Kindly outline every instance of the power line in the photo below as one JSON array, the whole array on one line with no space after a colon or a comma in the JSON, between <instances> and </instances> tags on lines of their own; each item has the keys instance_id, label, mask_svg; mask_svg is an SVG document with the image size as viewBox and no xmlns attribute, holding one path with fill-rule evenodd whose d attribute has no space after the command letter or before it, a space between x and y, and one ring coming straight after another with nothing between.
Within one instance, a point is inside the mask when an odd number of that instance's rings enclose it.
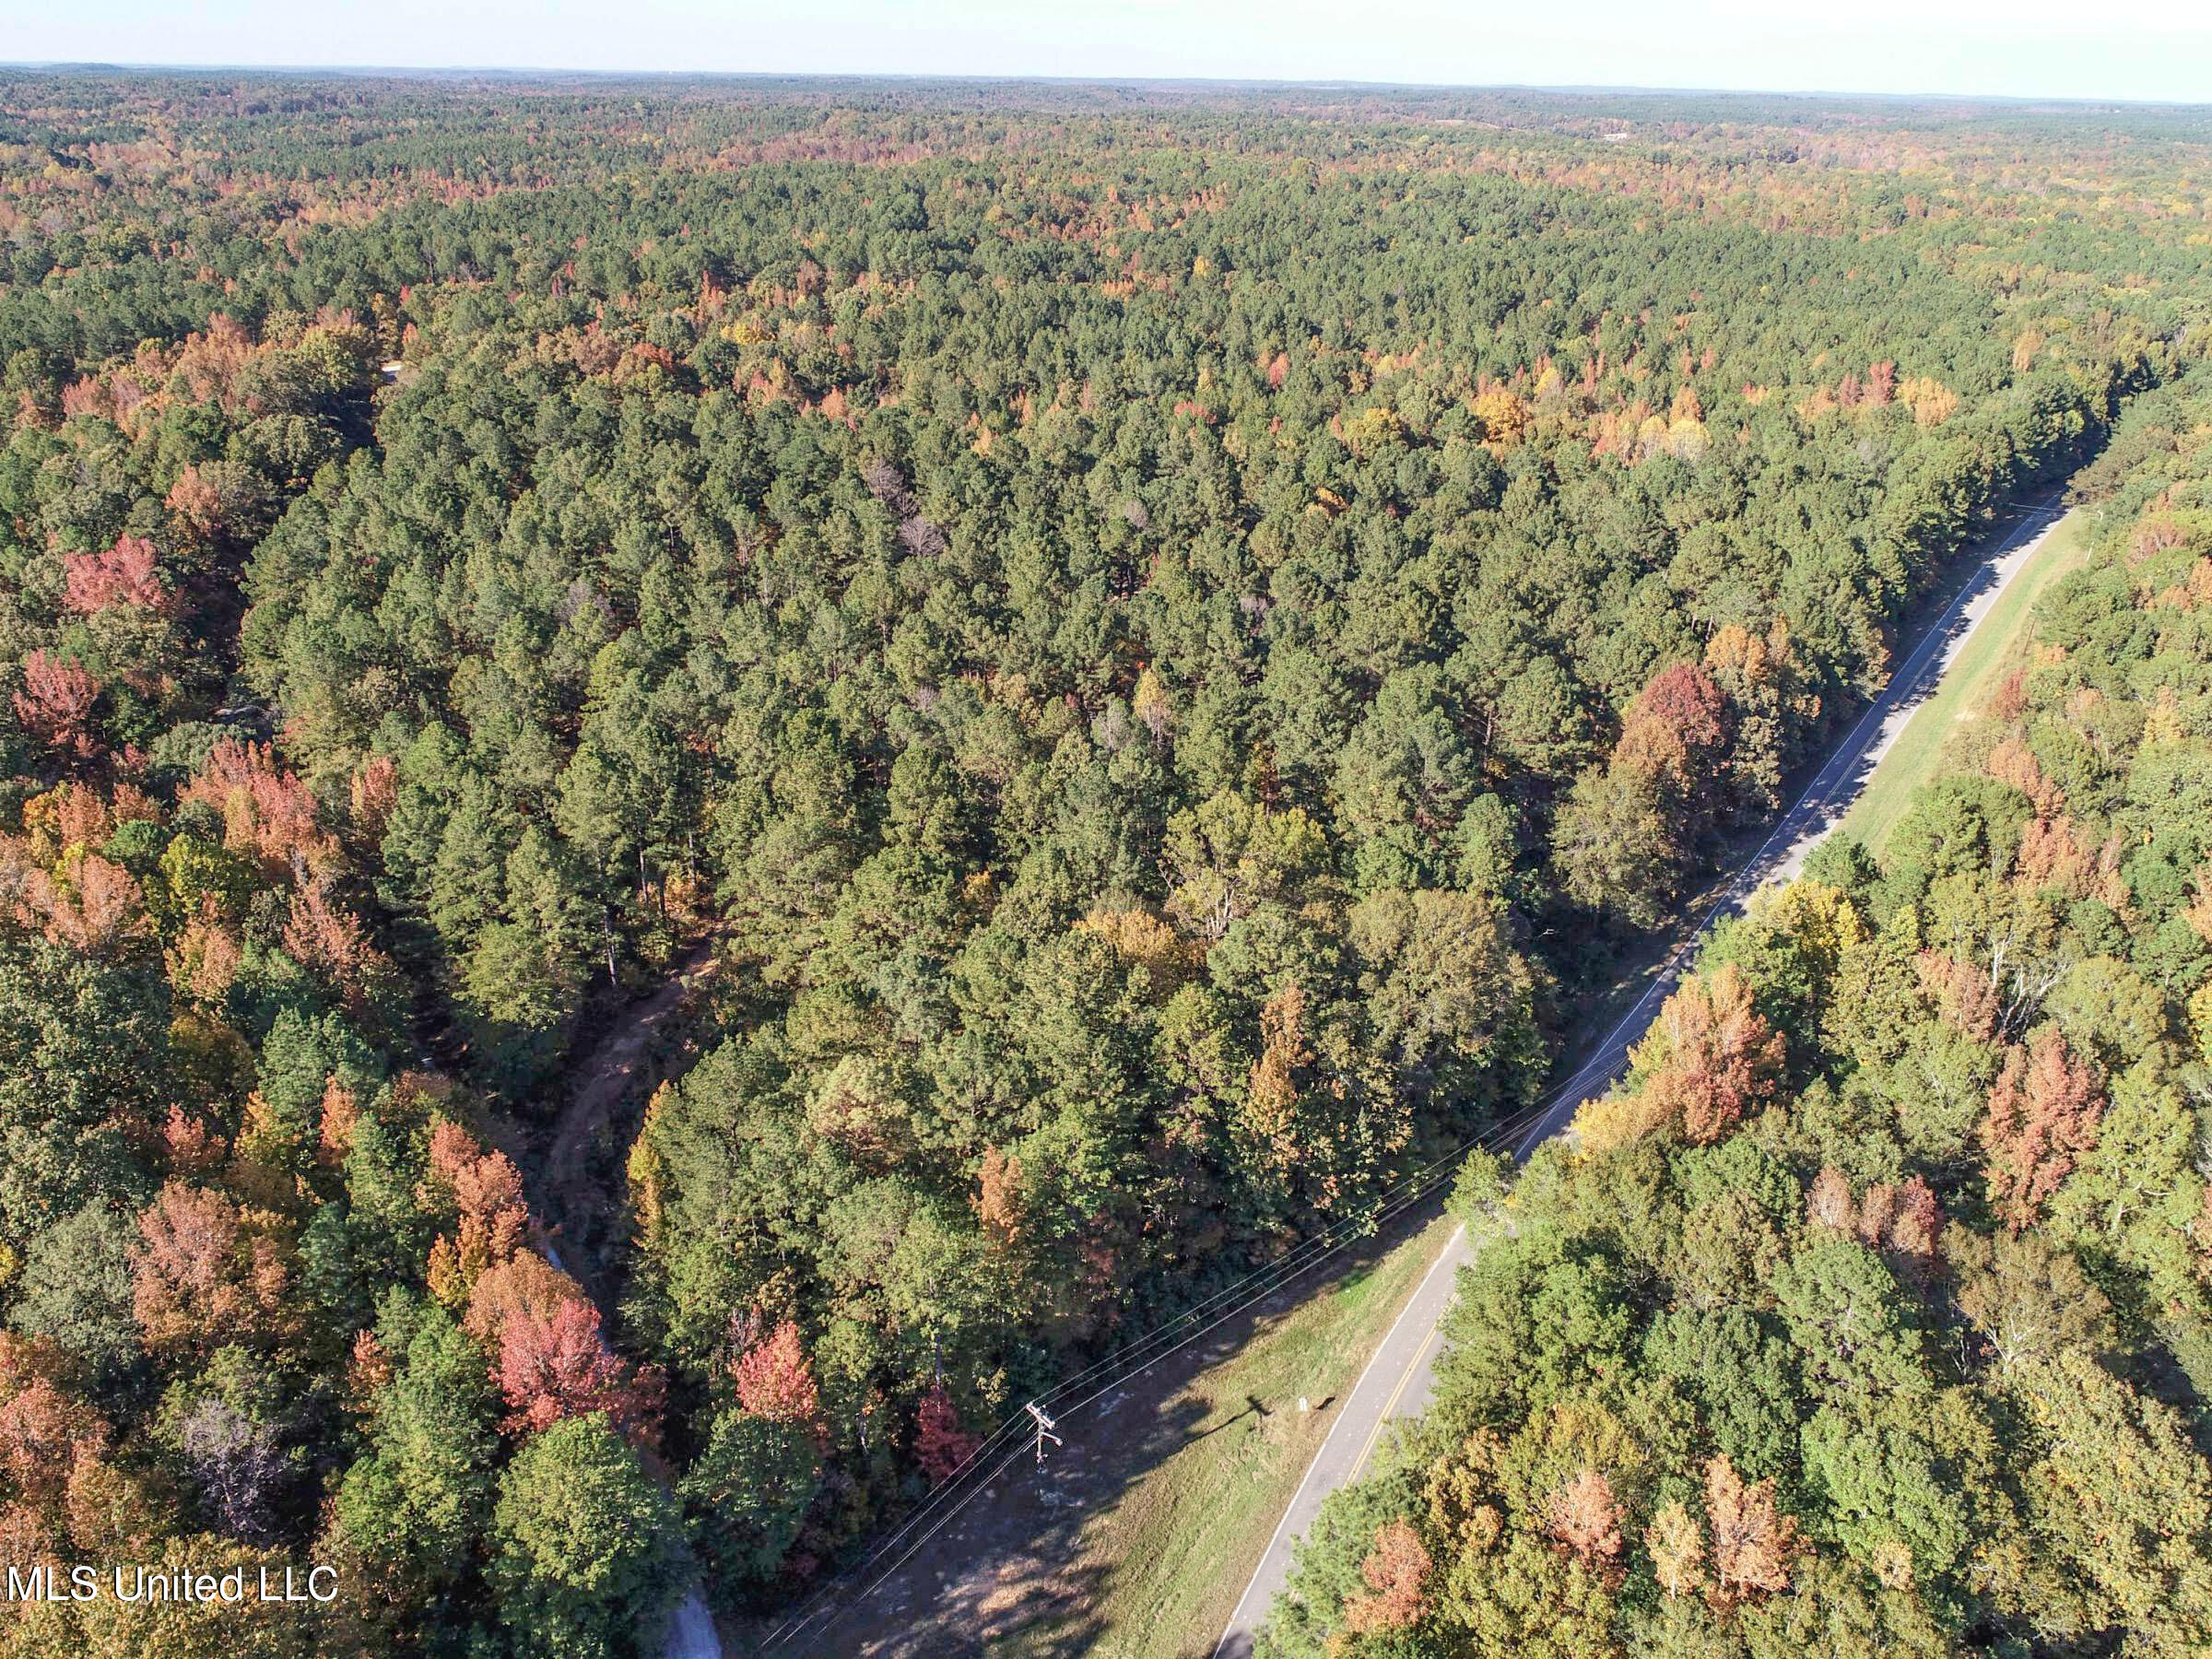
<instances>
[{"instance_id":1,"label":"power line","mask_svg":"<svg viewBox=\"0 0 2212 1659\"><path fill-rule=\"evenodd\" d=\"M1481 1146L1510 1146L1513 1136L1533 1126L1589 1069L1586 1065L1574 1079L1406 1175L1385 1192L1377 1208L1340 1219L1267 1265L1253 1270L1188 1312L1132 1342L1041 1396L1040 1405L1056 1405L1065 1394L1110 1371L1119 1372L1070 1405L1058 1406L1063 1418L1125 1384L1254 1303L1266 1298L1351 1241L1395 1218L1440 1189L1464 1156ZM763 1641L765 1651L791 1644L820 1615L836 1586L867 1575L925 1519L931 1523L895 1560L828 1617L809 1642L827 1630L845 1610L864 1601L1018 1457L1028 1442L1017 1433L1027 1420L1027 1406L1007 1418L857 1568L825 1585ZM1162 1341L1180 1326L1248 1290L1241 1299L1158 1352L1136 1361L1139 1352ZM979 1481L966 1478L997 1447L1004 1453ZM962 1485L969 1488L954 1501L951 1494Z\"/></svg>"},{"instance_id":2,"label":"power line","mask_svg":"<svg viewBox=\"0 0 2212 1659\"><path fill-rule=\"evenodd\" d=\"M1535 1127L1601 1067L1607 1072L1626 1053L1618 1037L1702 938L1724 910L1736 903L1794 816L1809 806L1824 810L1834 788L1817 777L1665 960L1649 986L1580 1068L1561 1084L1520 1111L1470 1137L1387 1187L1369 1210L1345 1218L1086 1369L1009 1416L954 1469L859 1567L822 1586L762 1642L764 1651L785 1646L800 1637L838 1585L866 1575L935 1509L944 1511L884 1570L827 1618L807 1646L853 1606L865 1600L1007 1467L1029 1442L1015 1432L1031 1422L1041 1423L1038 1453L1053 1421L1041 1410L1084 1384L1135 1359L1136 1355L1241 1291L1258 1286L1249 1296L1059 1411L1064 1418L1137 1377L1341 1249L1354 1236L1365 1236L1441 1187L1452 1167L1477 1147L1503 1146L1523 1160L1545 1136L1539 1134L1514 1147L1513 1137ZM1912 656L1940 638L1974 594L1971 579L1931 624ZM1887 713L1895 681L1869 703L1835 754L1839 757L1855 748L1869 722ZM1996 551L2008 552L2037 517L2054 510L2063 491L2041 503L2007 503L2027 509L2022 521ZM968 1475L1012 1436L1015 1440L980 1480L968 1481ZM964 1484L969 1489L954 1502L950 1494Z\"/></svg>"},{"instance_id":3,"label":"power line","mask_svg":"<svg viewBox=\"0 0 2212 1659\"><path fill-rule=\"evenodd\" d=\"M1540 1125L1545 1115L1583 1087L1594 1071L1622 1058L1619 1034L1652 994L1648 992L1614 1027L1599 1048L1570 1078L1531 1103L1403 1176L1379 1196L1374 1208L1341 1218L1274 1261L1251 1271L1182 1313L1131 1342L1040 1396L1040 1404L1053 1405L1076 1389L1125 1365L1131 1367L1060 1411L1065 1416L1134 1379L1258 1300L1265 1299L1347 1243L1394 1218L1441 1187L1455 1164L1479 1147L1504 1148L1524 1158L1535 1140L1515 1146L1516 1137ZM979 1482L967 1483L964 1477L1024 1425L1026 1407L1004 1420L860 1566L822 1587L763 1641L764 1650L787 1645L823 1611L822 1605L840 1583L865 1576L936 1508L944 1510L898 1559L824 1621L822 1630L871 1594L1018 1455L1022 1444L1017 1442ZM1661 984L1727 900L1724 895L1666 959L1653 982ZM1136 1357L1233 1297L1235 1303L1137 1363ZM971 1488L953 1501L953 1493L965 1483Z\"/></svg>"}]
</instances>

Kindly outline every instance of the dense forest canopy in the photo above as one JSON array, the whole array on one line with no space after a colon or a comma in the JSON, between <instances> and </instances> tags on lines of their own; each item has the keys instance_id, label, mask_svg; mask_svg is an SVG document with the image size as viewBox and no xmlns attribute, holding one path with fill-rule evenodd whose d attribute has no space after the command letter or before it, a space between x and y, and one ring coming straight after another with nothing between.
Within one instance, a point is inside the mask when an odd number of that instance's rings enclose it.
<instances>
[{"instance_id":1,"label":"dense forest canopy","mask_svg":"<svg viewBox=\"0 0 2212 1659\"><path fill-rule=\"evenodd\" d=\"M2045 597L2018 665L1953 744L1947 774L1915 794L1877 862L1853 841L1824 843L1806 876L1719 929L1611 1097L1583 1107L1573 1145L1546 1147L1506 1196L1492 1163L1468 1172L1461 1205L1489 1237L1466 1278L1436 1405L1395 1468L1332 1499L1262 1649L1279 1655L1688 1654L2198 1653L2212 1642L2212 388L2203 371L2136 401L2078 489L2096 505L2090 561Z\"/></svg>"},{"instance_id":2,"label":"dense forest canopy","mask_svg":"<svg viewBox=\"0 0 2212 1659\"><path fill-rule=\"evenodd\" d=\"M333 1560L348 1586L335 1612L27 1606L9 1638L22 1652L257 1652L630 1653L691 1578L724 1612L774 1606L944 1474L1000 1410L1146 1321L1369 1201L1411 1161L1536 1093L1569 1006L1885 677L1900 628L1955 551L2018 499L2049 492L2205 356L2212 130L2200 112L1412 90L78 73L0 79L0 1529L20 1559ZM677 1073L570 1168L558 1132L603 1037L710 952ZM2094 895L2100 960L2154 915L2159 994L2181 996L2204 954L2173 910ZM2053 735L2041 766L2086 810L2125 715ZM1868 938L1922 911L1893 869L1848 900ZM2083 1270L2132 1342L2159 1319L2100 1255ZM2055 1061L2017 1000L2003 1031L2029 1068L2089 1065L2075 1031ZM1806 1130L1747 1176L1783 1210ZM1740 937L1761 1020L1798 1022ZM1865 1150L1830 1159L1857 1186L1907 1176ZM2179 893L2203 856L2174 840L2159 867ZM1792 1042L1789 1087L1815 1088L1814 1048ZM2159 450L2138 420L2102 465Z\"/></svg>"}]
</instances>

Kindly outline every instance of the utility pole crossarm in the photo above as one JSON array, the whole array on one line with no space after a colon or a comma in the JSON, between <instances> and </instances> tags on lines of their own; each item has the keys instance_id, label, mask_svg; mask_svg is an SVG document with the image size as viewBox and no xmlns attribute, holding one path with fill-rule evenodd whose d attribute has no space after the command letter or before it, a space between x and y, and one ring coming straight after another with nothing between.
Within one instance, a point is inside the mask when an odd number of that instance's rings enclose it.
<instances>
[{"instance_id":1,"label":"utility pole crossarm","mask_svg":"<svg viewBox=\"0 0 2212 1659\"><path fill-rule=\"evenodd\" d=\"M1056 1446L1065 1444L1061 1437L1053 1431L1055 1426L1054 1420L1033 1402L1026 1403L1024 1408L1032 1418L1036 1428L1036 1456L1038 1464L1041 1465L1045 1441L1049 1440Z\"/></svg>"}]
</instances>

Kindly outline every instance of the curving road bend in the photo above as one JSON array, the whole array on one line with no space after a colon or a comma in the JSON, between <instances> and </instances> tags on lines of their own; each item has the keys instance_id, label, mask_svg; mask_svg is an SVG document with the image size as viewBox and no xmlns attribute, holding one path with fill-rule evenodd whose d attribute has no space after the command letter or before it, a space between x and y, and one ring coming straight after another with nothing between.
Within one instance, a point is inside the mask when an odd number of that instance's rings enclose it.
<instances>
[{"instance_id":1,"label":"curving road bend","mask_svg":"<svg viewBox=\"0 0 2212 1659\"><path fill-rule=\"evenodd\" d=\"M1738 910L1763 884L1794 877L1811 851L1856 800L1869 776L2007 587L2021 573L2063 515L2062 492L2024 508L2018 523L1984 555L1944 609L1929 622L1913 649L1761 845L1736 871L1636 1002L1552 1097L1550 1105L1513 1147L1518 1159L1565 1129L1581 1101L1609 1087L1626 1071L1628 1052L1680 979L1703 935L1721 915ZM1352 1391L1296 1492L1216 1648L1213 1659L1248 1659L1273 1602L1289 1578L1293 1542L1310 1527L1327 1494L1359 1476L1394 1419L1419 1416L1432 1396L1434 1366L1442 1349L1441 1323L1453 1300L1458 1268L1471 1258L1474 1246L1463 1227L1454 1230Z\"/></svg>"}]
</instances>

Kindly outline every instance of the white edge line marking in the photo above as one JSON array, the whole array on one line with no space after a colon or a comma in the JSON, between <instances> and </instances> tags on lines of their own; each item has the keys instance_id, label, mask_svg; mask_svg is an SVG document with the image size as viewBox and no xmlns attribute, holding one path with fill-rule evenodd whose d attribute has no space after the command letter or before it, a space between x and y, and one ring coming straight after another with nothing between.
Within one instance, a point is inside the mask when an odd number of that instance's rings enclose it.
<instances>
[{"instance_id":1,"label":"white edge line marking","mask_svg":"<svg viewBox=\"0 0 2212 1659\"><path fill-rule=\"evenodd\" d=\"M1980 572L1968 576L1960 590L1927 626L1916 646L1897 667L1795 803L1783 812L1764 842L1729 883L1689 935L1661 967L1653 983L1607 1034L1598 1049L1561 1088L1562 1100L1577 1088L1583 1077L1606 1060L1621 1031L1636 1020L1673 967L1694 947L1722 910L1750 896L1737 890L1771 851L1791 818L1813 805L1813 797L1834 786L1826 774L1849 754L1853 767L1871 758L1859 740L1868 723L1880 715L1885 727L1901 700L1894 695L1927 667L1920 659L1934 651L1942 650L1941 667L1945 672L1963 651L1967 634L1947 641L1942 639L1976 600L1991 594L1999 597L2026 567L2025 562L1977 594L1974 585ZM1239 1628L1245 1606L1335 1432L1335 1424L1319 1447L1283 1512L1212 1654L1217 1659ZM1983 562L1984 571L2020 548L2022 535L2028 535L2030 547L2041 541L2066 514L2060 494L2030 508ZM1347 1406L1367 1380L1465 1229L1464 1224L1456 1229L1427 1276L1413 1292L1347 1398ZM1547 1124L1558 1112L1557 1104L1539 1120L1519 1147L1523 1153L1553 1135ZM1816 844L1841 820L1822 822L1811 837ZM1824 798L1814 810L1825 820L1830 803ZM1975 619L1975 628L1994 606L1994 599ZM1925 703L1925 698L1911 710L1915 715ZM2034 524L2045 514L2053 515L2047 524ZM1419 1362L1418 1350L1409 1371Z\"/></svg>"},{"instance_id":2,"label":"white edge line marking","mask_svg":"<svg viewBox=\"0 0 2212 1659\"><path fill-rule=\"evenodd\" d=\"M1294 1491L1254 1569L1254 1572L1212 1653L1218 1656L1239 1629L1245 1602L1250 1599L1253 1586L1279 1540L1335 1432L1336 1424L1332 1424L1314 1453L1299 1486ZM1366 1383L1375 1366L1382 1360L1400 1327L1420 1301L1421 1295L1447 1262L1455 1244L1465 1232L1465 1223L1457 1225L1440 1251L1439 1255L1409 1298L1345 1400L1347 1407Z\"/></svg>"}]
</instances>

